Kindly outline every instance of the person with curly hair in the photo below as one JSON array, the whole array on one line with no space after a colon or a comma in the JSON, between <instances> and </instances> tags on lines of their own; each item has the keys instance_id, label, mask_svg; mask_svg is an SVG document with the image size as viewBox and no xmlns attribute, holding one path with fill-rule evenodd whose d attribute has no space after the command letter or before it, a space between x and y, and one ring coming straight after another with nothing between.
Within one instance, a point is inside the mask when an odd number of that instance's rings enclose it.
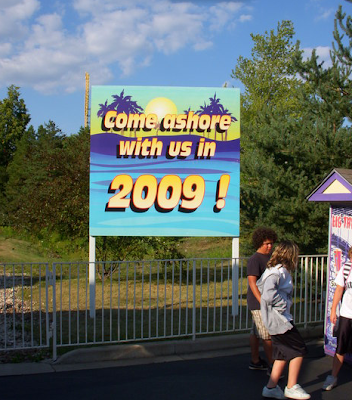
<instances>
[{"instance_id":1,"label":"person with curly hair","mask_svg":"<svg viewBox=\"0 0 352 400\"><path fill-rule=\"evenodd\" d=\"M308 399L311 397L298 383L298 378L303 360L303 356L307 353L307 348L299 332L293 322L293 317L290 311L292 303L293 286L291 273L297 268L299 249L297 245L291 241L282 241L276 247L267 265L267 268L260 279L256 282L261 295L261 313L263 322L271 336L274 362L269 380L262 392L262 397L281 399L289 398L296 399ZM284 392L278 384L280 378L287 363L289 363L287 384Z\"/></svg>"},{"instance_id":2,"label":"person with curly hair","mask_svg":"<svg viewBox=\"0 0 352 400\"><path fill-rule=\"evenodd\" d=\"M259 349L260 339L262 342L265 354L270 366L272 365L272 348L270 335L262 322L260 310L260 302L261 296L256 284L258 280L262 275L270 258L274 244L277 240L277 235L273 229L265 227L260 227L255 230L252 235L252 242L256 251L249 259L247 265L247 278L248 282L247 303L252 315L253 326L250 335L251 361L250 359L249 369L256 370L268 370L269 367L267 362L259 357Z\"/></svg>"}]
</instances>

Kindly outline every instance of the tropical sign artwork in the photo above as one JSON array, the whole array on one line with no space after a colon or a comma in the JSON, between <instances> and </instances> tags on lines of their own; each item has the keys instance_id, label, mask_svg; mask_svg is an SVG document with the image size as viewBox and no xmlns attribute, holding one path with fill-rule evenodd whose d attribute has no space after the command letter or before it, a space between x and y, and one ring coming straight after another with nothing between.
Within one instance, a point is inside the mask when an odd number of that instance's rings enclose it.
<instances>
[{"instance_id":1,"label":"tropical sign artwork","mask_svg":"<svg viewBox=\"0 0 352 400\"><path fill-rule=\"evenodd\" d=\"M336 338L333 333L333 325L330 320L330 313L334 295L336 288L335 279L340 269L343 268L344 264L349 261L348 255L348 251L352 244L352 210L350 207L336 206L334 205L330 207L330 245L328 269L327 299L325 321L325 352L329 355L334 356L336 350L337 344ZM345 361L352 362L352 354L346 354ZM339 303L337 312L339 313L340 304Z\"/></svg>"},{"instance_id":2,"label":"tropical sign artwork","mask_svg":"<svg viewBox=\"0 0 352 400\"><path fill-rule=\"evenodd\" d=\"M93 86L91 96L90 206L90 236L239 236L240 143L240 89L218 88L143 87L121 86Z\"/></svg>"}]
</instances>

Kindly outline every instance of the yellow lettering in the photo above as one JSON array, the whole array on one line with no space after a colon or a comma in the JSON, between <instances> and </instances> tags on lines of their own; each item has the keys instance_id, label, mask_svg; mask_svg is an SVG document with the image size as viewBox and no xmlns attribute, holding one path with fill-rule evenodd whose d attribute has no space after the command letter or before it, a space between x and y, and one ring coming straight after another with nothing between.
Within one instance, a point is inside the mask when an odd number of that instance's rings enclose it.
<instances>
[{"instance_id":1,"label":"yellow lettering","mask_svg":"<svg viewBox=\"0 0 352 400\"><path fill-rule=\"evenodd\" d=\"M127 114L121 113L119 113L116 118L115 123L116 128L121 129L125 128L128 120Z\"/></svg>"},{"instance_id":2,"label":"yellow lettering","mask_svg":"<svg viewBox=\"0 0 352 400\"><path fill-rule=\"evenodd\" d=\"M224 131L228 130L231 124L231 116L229 115L223 115L220 120L219 125L220 130L224 130Z\"/></svg>"},{"instance_id":3,"label":"yellow lettering","mask_svg":"<svg viewBox=\"0 0 352 400\"><path fill-rule=\"evenodd\" d=\"M220 115L212 115L211 120L210 130L211 129L215 129L216 123L218 123L220 120Z\"/></svg>"},{"instance_id":4,"label":"yellow lettering","mask_svg":"<svg viewBox=\"0 0 352 400\"><path fill-rule=\"evenodd\" d=\"M185 114L179 114L176 119L176 123L175 128L178 129L184 129L186 127L186 123L187 115Z\"/></svg>"},{"instance_id":5,"label":"yellow lettering","mask_svg":"<svg viewBox=\"0 0 352 400\"><path fill-rule=\"evenodd\" d=\"M191 154L192 142L190 141L186 141L184 142L183 142L181 147L181 151L180 155L184 157L186 157L190 155Z\"/></svg>"},{"instance_id":6,"label":"yellow lettering","mask_svg":"<svg viewBox=\"0 0 352 400\"><path fill-rule=\"evenodd\" d=\"M204 148L203 156L206 157L211 157L215 155L216 146L216 142L206 142Z\"/></svg>"},{"instance_id":7,"label":"yellow lettering","mask_svg":"<svg viewBox=\"0 0 352 400\"><path fill-rule=\"evenodd\" d=\"M149 154L151 143L152 142L148 139L145 139L142 144L142 150L141 155L144 156L148 156Z\"/></svg>"},{"instance_id":8,"label":"yellow lettering","mask_svg":"<svg viewBox=\"0 0 352 400\"><path fill-rule=\"evenodd\" d=\"M160 156L162 152L163 144L163 142L162 141L158 141L157 138L153 138L152 141L150 152L150 156Z\"/></svg>"},{"instance_id":9,"label":"yellow lettering","mask_svg":"<svg viewBox=\"0 0 352 400\"><path fill-rule=\"evenodd\" d=\"M128 119L127 128L131 128L135 129L140 128L144 128L146 118L145 114L129 114Z\"/></svg>"},{"instance_id":10,"label":"yellow lettering","mask_svg":"<svg viewBox=\"0 0 352 400\"><path fill-rule=\"evenodd\" d=\"M156 114L148 114L146 120L146 128L149 129L155 129L157 125L158 121L158 118Z\"/></svg>"},{"instance_id":11,"label":"yellow lettering","mask_svg":"<svg viewBox=\"0 0 352 400\"><path fill-rule=\"evenodd\" d=\"M175 125L176 115L174 114L166 114L163 120L163 127L166 129L173 129Z\"/></svg>"},{"instance_id":12,"label":"yellow lettering","mask_svg":"<svg viewBox=\"0 0 352 400\"><path fill-rule=\"evenodd\" d=\"M104 119L103 124L106 129L110 129L114 128L115 122L115 120L117 113L116 111L108 111L105 115Z\"/></svg>"},{"instance_id":13,"label":"yellow lettering","mask_svg":"<svg viewBox=\"0 0 352 400\"><path fill-rule=\"evenodd\" d=\"M203 114L205 115L201 115L199 121L199 129L204 130L208 129L208 128L210 125L210 117L211 116Z\"/></svg>"},{"instance_id":14,"label":"yellow lettering","mask_svg":"<svg viewBox=\"0 0 352 400\"><path fill-rule=\"evenodd\" d=\"M192 111L188 113L187 123L186 128L189 129L197 129L198 127L199 116L198 115L194 115L194 114Z\"/></svg>"},{"instance_id":15,"label":"yellow lettering","mask_svg":"<svg viewBox=\"0 0 352 400\"><path fill-rule=\"evenodd\" d=\"M128 156L133 155L136 144L136 142L128 142L120 141L119 146L119 156L123 156L126 155Z\"/></svg>"}]
</instances>

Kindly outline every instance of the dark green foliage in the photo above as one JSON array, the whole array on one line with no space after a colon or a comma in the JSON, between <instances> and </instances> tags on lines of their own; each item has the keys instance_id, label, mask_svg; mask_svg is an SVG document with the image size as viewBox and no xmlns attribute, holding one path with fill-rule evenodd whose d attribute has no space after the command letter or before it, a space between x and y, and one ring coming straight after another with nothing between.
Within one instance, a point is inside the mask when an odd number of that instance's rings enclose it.
<instances>
[{"instance_id":1,"label":"dark green foliage","mask_svg":"<svg viewBox=\"0 0 352 400\"><path fill-rule=\"evenodd\" d=\"M280 238L294 239L299 245L302 253L326 252L328 240L328 204L308 203L306 197L334 167L352 168L352 129L344 124L346 118L350 119L350 71L348 67L350 48L339 55L336 50L332 55L333 64L331 68L325 68L314 52L309 60L303 62L299 44L293 45L292 38L294 33L292 25L289 21L283 21L278 27L277 32L263 35L252 35L254 43L251 60L240 58L233 75L247 85L241 112L241 220L242 254L248 254L252 251L249 240L254 227L266 225L275 229ZM341 22L344 17L340 9L336 18ZM344 29L345 34L352 38L351 31ZM303 79L297 79L298 73Z\"/></svg>"},{"instance_id":2,"label":"dark green foliage","mask_svg":"<svg viewBox=\"0 0 352 400\"><path fill-rule=\"evenodd\" d=\"M30 116L27 111L24 100L20 98L19 88L12 85L8 88L7 97L0 101L0 224L4 224L6 220L6 213L4 212L6 205L6 200L4 196L5 187L8 179L7 168L8 164L13 158L16 151L18 142L23 135L30 120Z\"/></svg>"},{"instance_id":3,"label":"dark green foliage","mask_svg":"<svg viewBox=\"0 0 352 400\"><path fill-rule=\"evenodd\" d=\"M168 237L98 237L96 241L96 256L97 260L104 261L114 260L114 261L150 259L173 259L184 258L179 248L180 244L180 238Z\"/></svg>"},{"instance_id":4,"label":"dark green foliage","mask_svg":"<svg viewBox=\"0 0 352 400\"><path fill-rule=\"evenodd\" d=\"M0 116L1 114L0 123L0 166L7 166L12 159L16 150L18 140L20 140L30 120L30 116L27 111L24 100L20 98L19 88L12 85L8 88L8 96L0 102Z\"/></svg>"},{"instance_id":5,"label":"dark green foliage","mask_svg":"<svg viewBox=\"0 0 352 400\"><path fill-rule=\"evenodd\" d=\"M88 218L89 136L88 131L83 129L77 134L66 138L51 120L46 126L39 126L37 134L31 129L23 136L13 160L8 167L9 180L6 192L8 204L9 221L18 228L29 230L37 235L41 232L59 232L63 238L69 237L73 239L88 235L87 222Z\"/></svg>"}]
</instances>

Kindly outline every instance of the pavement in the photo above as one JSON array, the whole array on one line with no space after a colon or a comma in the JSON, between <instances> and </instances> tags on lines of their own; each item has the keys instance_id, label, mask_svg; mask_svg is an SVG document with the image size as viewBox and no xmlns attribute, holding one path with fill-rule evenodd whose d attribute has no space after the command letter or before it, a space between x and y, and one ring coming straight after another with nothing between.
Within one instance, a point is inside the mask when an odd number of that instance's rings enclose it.
<instances>
[{"instance_id":1,"label":"pavement","mask_svg":"<svg viewBox=\"0 0 352 400\"><path fill-rule=\"evenodd\" d=\"M192 358L215 357L218 355L234 355L242 351L248 351L249 339L248 333L232 335L196 338L196 340L187 339L183 340L169 340L150 342L146 342L137 344L98 345L100 346L80 348L70 351L58 357L55 361L51 360L46 360L38 362L5 363L0 365L0 376L20 375L57 372L64 371L98 368L104 368L114 366L121 366L180 360ZM310 328L299 330L305 340L315 339L323 336L323 326L318 326Z\"/></svg>"},{"instance_id":2,"label":"pavement","mask_svg":"<svg viewBox=\"0 0 352 400\"><path fill-rule=\"evenodd\" d=\"M211 399L260 399L262 389L268 378L265 371L253 371L248 369L250 354L247 334L189 340L154 342L132 345L101 346L92 348L74 350L60 357L54 362L50 360L36 363L0 364L0 383L1 387L0 398L7 400L48 398L52 400L64 398L66 400L81 398L87 400L103 398L124 400L159 399L175 400L184 399L204 400ZM352 400L352 365L345 364L340 371L338 385L332 392L321 391L322 383L331 369L332 358L324 354L321 328L302 332L310 352L304 359L299 382L314 399ZM283 389L287 381L285 377L280 383Z\"/></svg>"}]
</instances>

